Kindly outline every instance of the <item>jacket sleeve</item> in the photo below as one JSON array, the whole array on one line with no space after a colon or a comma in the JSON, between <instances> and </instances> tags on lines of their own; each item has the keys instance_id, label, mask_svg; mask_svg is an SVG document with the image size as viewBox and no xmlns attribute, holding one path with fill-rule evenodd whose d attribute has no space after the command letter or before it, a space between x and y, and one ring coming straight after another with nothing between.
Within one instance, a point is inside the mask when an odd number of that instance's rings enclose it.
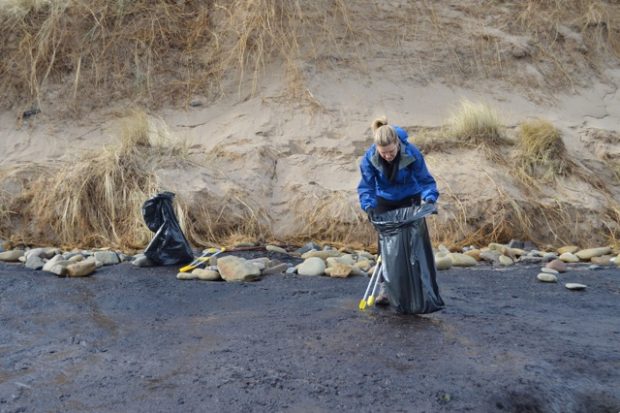
<instances>
[{"instance_id":1,"label":"jacket sleeve","mask_svg":"<svg viewBox=\"0 0 620 413\"><path fill-rule=\"evenodd\" d=\"M365 155L360 164L361 178L357 189L361 208L365 211L369 208L376 208L376 178L374 169Z\"/></svg>"},{"instance_id":2,"label":"jacket sleeve","mask_svg":"<svg viewBox=\"0 0 620 413\"><path fill-rule=\"evenodd\" d=\"M422 189L421 194L422 200L429 200L433 202L436 202L439 196L435 180L426 167L425 161L423 156L416 147L414 150L416 159L414 163L414 177Z\"/></svg>"}]
</instances>

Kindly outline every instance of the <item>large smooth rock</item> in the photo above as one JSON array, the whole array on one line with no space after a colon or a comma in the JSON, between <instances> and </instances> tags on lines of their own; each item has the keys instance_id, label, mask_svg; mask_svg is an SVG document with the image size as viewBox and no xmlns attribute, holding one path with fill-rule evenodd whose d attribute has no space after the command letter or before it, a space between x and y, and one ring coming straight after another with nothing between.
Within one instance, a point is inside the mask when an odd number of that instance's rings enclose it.
<instances>
[{"instance_id":1,"label":"large smooth rock","mask_svg":"<svg viewBox=\"0 0 620 413\"><path fill-rule=\"evenodd\" d=\"M0 261L11 262L18 262L20 257L23 257L25 253L23 250L9 250L11 251L7 251L0 253Z\"/></svg>"},{"instance_id":2,"label":"large smooth rock","mask_svg":"<svg viewBox=\"0 0 620 413\"><path fill-rule=\"evenodd\" d=\"M219 257L217 263L217 268L222 278L228 282L237 282L254 281L260 277L260 269L255 265L242 258L234 256Z\"/></svg>"},{"instance_id":3,"label":"large smooth rock","mask_svg":"<svg viewBox=\"0 0 620 413\"><path fill-rule=\"evenodd\" d=\"M104 265L115 265L121 262L116 252L112 251L96 251L94 254L95 259L99 262Z\"/></svg>"},{"instance_id":4,"label":"large smooth rock","mask_svg":"<svg viewBox=\"0 0 620 413\"><path fill-rule=\"evenodd\" d=\"M599 257L611 253L611 247L599 247L597 248L584 249L574 253L578 258L585 261L589 260L594 257Z\"/></svg>"},{"instance_id":5,"label":"large smooth rock","mask_svg":"<svg viewBox=\"0 0 620 413\"><path fill-rule=\"evenodd\" d=\"M557 282L557 276L553 274L545 272L542 272L537 275L537 279L542 282L547 282L552 283Z\"/></svg>"},{"instance_id":6,"label":"large smooth rock","mask_svg":"<svg viewBox=\"0 0 620 413\"><path fill-rule=\"evenodd\" d=\"M476 266L477 262L475 258L459 253L451 253L447 255L452 261L452 265L456 267L467 267Z\"/></svg>"},{"instance_id":7,"label":"large smooth rock","mask_svg":"<svg viewBox=\"0 0 620 413\"><path fill-rule=\"evenodd\" d=\"M577 283L566 283L565 286L567 289L572 290L578 291L579 290L583 290L588 287L587 286L583 284Z\"/></svg>"},{"instance_id":8,"label":"large smooth rock","mask_svg":"<svg viewBox=\"0 0 620 413\"><path fill-rule=\"evenodd\" d=\"M546 267L542 267L541 270L541 272L549 273L550 274L557 275L560 273L556 270L551 268Z\"/></svg>"},{"instance_id":9,"label":"large smooth rock","mask_svg":"<svg viewBox=\"0 0 620 413\"><path fill-rule=\"evenodd\" d=\"M325 263L322 258L318 257L312 257L305 259L305 261L298 266L297 269L298 274L303 275L311 276L315 276L324 274L326 268Z\"/></svg>"},{"instance_id":10,"label":"large smooth rock","mask_svg":"<svg viewBox=\"0 0 620 413\"><path fill-rule=\"evenodd\" d=\"M96 260L92 257L83 261L71 264L66 267L67 275L70 277L83 277L91 275L96 269Z\"/></svg>"}]
</instances>

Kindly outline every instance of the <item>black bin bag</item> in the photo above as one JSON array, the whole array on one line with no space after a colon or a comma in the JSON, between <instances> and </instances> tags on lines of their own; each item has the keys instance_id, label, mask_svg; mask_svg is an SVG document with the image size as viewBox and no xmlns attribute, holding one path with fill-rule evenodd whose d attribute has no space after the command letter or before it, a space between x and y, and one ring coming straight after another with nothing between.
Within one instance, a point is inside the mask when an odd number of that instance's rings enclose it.
<instances>
[{"instance_id":1,"label":"black bin bag","mask_svg":"<svg viewBox=\"0 0 620 413\"><path fill-rule=\"evenodd\" d=\"M426 223L424 218L437 210L435 204L425 204L421 206L414 206L387 211L374 216L372 222L379 233L383 274L386 290L391 304L397 312L408 314L422 314L435 312L443 308L444 303L439 294L439 290L436 281L436 271L432 247Z\"/></svg>"},{"instance_id":2,"label":"black bin bag","mask_svg":"<svg viewBox=\"0 0 620 413\"><path fill-rule=\"evenodd\" d=\"M189 262L193 259L193 252L178 223L173 207L173 201L175 194L171 192L162 192L147 200L142 207L142 213L147 226L155 235L147 247L144 253L151 261L158 265L172 265Z\"/></svg>"}]
</instances>

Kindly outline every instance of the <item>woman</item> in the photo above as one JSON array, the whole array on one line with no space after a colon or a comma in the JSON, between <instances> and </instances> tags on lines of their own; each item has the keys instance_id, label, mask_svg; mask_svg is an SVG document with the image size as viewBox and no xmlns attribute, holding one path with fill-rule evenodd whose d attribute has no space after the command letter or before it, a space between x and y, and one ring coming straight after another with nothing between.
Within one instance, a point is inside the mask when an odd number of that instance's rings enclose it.
<instances>
[{"instance_id":1,"label":"woman","mask_svg":"<svg viewBox=\"0 0 620 413\"><path fill-rule=\"evenodd\" d=\"M427 169L423 156L419 150L407 140L408 136L405 130L396 126L388 125L386 117L373 120L372 127L374 143L366 152L360 164L361 178L358 187L358 193L361 207L371 219L374 214L413 205L420 205L422 201L429 203L435 203L439 196L435 180ZM376 300L377 304L386 305L388 301L382 285L381 292Z\"/></svg>"}]
</instances>

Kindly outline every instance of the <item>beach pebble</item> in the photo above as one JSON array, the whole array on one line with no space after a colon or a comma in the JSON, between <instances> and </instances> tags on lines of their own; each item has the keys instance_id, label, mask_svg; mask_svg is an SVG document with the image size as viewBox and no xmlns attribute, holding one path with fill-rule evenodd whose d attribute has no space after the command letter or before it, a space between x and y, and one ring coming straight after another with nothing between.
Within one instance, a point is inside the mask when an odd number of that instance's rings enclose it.
<instances>
[{"instance_id":1,"label":"beach pebble","mask_svg":"<svg viewBox=\"0 0 620 413\"><path fill-rule=\"evenodd\" d=\"M514 264L513 259L505 255L500 255L499 257L499 261L502 266L510 266Z\"/></svg>"},{"instance_id":2,"label":"beach pebble","mask_svg":"<svg viewBox=\"0 0 620 413\"><path fill-rule=\"evenodd\" d=\"M563 255L561 254L568 253L573 254L581 249L577 246L573 245L568 245L570 246L564 246L557 249L558 254Z\"/></svg>"},{"instance_id":3,"label":"beach pebble","mask_svg":"<svg viewBox=\"0 0 620 413\"><path fill-rule=\"evenodd\" d=\"M358 250L354 252L356 252L359 258L358 261L362 259L366 259L370 261L374 261L375 260L375 256L368 252L363 250Z\"/></svg>"},{"instance_id":4,"label":"beach pebble","mask_svg":"<svg viewBox=\"0 0 620 413\"><path fill-rule=\"evenodd\" d=\"M611 247L600 247L598 248L593 248L581 250L575 253L578 258L582 260L589 260L594 257L599 257L611 253Z\"/></svg>"},{"instance_id":5,"label":"beach pebble","mask_svg":"<svg viewBox=\"0 0 620 413\"><path fill-rule=\"evenodd\" d=\"M612 260L613 256L609 255L603 255L605 256L592 257L590 260L591 263L597 265L604 266L613 264Z\"/></svg>"},{"instance_id":6,"label":"beach pebble","mask_svg":"<svg viewBox=\"0 0 620 413\"><path fill-rule=\"evenodd\" d=\"M30 255L26 260L25 264L26 268L32 269L34 270L38 270L42 269L45 263L41 257L37 255Z\"/></svg>"},{"instance_id":7,"label":"beach pebble","mask_svg":"<svg viewBox=\"0 0 620 413\"><path fill-rule=\"evenodd\" d=\"M287 252L285 249L278 246L272 245L267 245L266 248L267 251L273 252L286 254Z\"/></svg>"},{"instance_id":8,"label":"beach pebble","mask_svg":"<svg viewBox=\"0 0 620 413\"><path fill-rule=\"evenodd\" d=\"M471 249L466 251L462 254L467 255L475 259L477 260L475 261L480 261L481 259L480 254L481 256L481 250L479 249Z\"/></svg>"},{"instance_id":9,"label":"beach pebble","mask_svg":"<svg viewBox=\"0 0 620 413\"><path fill-rule=\"evenodd\" d=\"M34 256L39 257L43 259L49 259L61 252L58 249L54 248L35 248L25 252L24 256L25 256L27 261L29 258Z\"/></svg>"},{"instance_id":10,"label":"beach pebble","mask_svg":"<svg viewBox=\"0 0 620 413\"><path fill-rule=\"evenodd\" d=\"M325 260L330 257L338 257L342 254L336 250L324 250L322 251L310 251L303 254L302 254L301 258L305 260L306 259L314 257L317 257L323 260Z\"/></svg>"},{"instance_id":11,"label":"beach pebble","mask_svg":"<svg viewBox=\"0 0 620 413\"><path fill-rule=\"evenodd\" d=\"M63 277L67 275L67 266L73 263L72 262L64 259L63 255L57 255L46 262L42 269L43 271L52 273L58 276Z\"/></svg>"},{"instance_id":12,"label":"beach pebble","mask_svg":"<svg viewBox=\"0 0 620 413\"><path fill-rule=\"evenodd\" d=\"M356 267L366 272L370 269L372 265L370 261L368 259L364 258L363 259L359 259L354 265Z\"/></svg>"},{"instance_id":13,"label":"beach pebble","mask_svg":"<svg viewBox=\"0 0 620 413\"><path fill-rule=\"evenodd\" d=\"M558 271L552 268L546 267L542 267L541 270L543 272L551 274L558 275L559 273Z\"/></svg>"},{"instance_id":14,"label":"beach pebble","mask_svg":"<svg viewBox=\"0 0 620 413\"><path fill-rule=\"evenodd\" d=\"M447 255L452 261L452 265L456 267L467 267L476 266L477 262L475 258L459 253L451 253Z\"/></svg>"},{"instance_id":15,"label":"beach pebble","mask_svg":"<svg viewBox=\"0 0 620 413\"><path fill-rule=\"evenodd\" d=\"M190 280L197 279L198 277L198 275L193 273L194 272L179 272L176 277L177 279L182 280Z\"/></svg>"},{"instance_id":16,"label":"beach pebble","mask_svg":"<svg viewBox=\"0 0 620 413\"><path fill-rule=\"evenodd\" d=\"M551 261L544 266L548 268L555 270L560 273L563 273L567 271L567 264L559 259L554 259L556 260Z\"/></svg>"},{"instance_id":17,"label":"beach pebble","mask_svg":"<svg viewBox=\"0 0 620 413\"><path fill-rule=\"evenodd\" d=\"M219 273L219 272L207 269L203 269L197 268L199 269L194 269L192 272L193 275L196 275L197 279L201 280L210 281L215 281L222 280L222 278Z\"/></svg>"},{"instance_id":18,"label":"beach pebble","mask_svg":"<svg viewBox=\"0 0 620 413\"><path fill-rule=\"evenodd\" d=\"M99 262L103 265L113 265L117 264L121 261L115 251L96 251L94 254L95 260Z\"/></svg>"},{"instance_id":19,"label":"beach pebble","mask_svg":"<svg viewBox=\"0 0 620 413\"><path fill-rule=\"evenodd\" d=\"M352 272L352 266L347 264L337 262L332 265L324 270L324 273L331 277L340 278L345 278L349 276Z\"/></svg>"},{"instance_id":20,"label":"beach pebble","mask_svg":"<svg viewBox=\"0 0 620 413\"><path fill-rule=\"evenodd\" d=\"M327 267L330 267L338 263L347 265L351 266L355 264L355 260L351 254L346 254L339 257L329 257L326 259Z\"/></svg>"},{"instance_id":21,"label":"beach pebble","mask_svg":"<svg viewBox=\"0 0 620 413\"><path fill-rule=\"evenodd\" d=\"M290 266L288 263L278 263L270 266L264 269L262 272L263 275L279 274L284 272L288 270Z\"/></svg>"},{"instance_id":22,"label":"beach pebble","mask_svg":"<svg viewBox=\"0 0 620 413\"><path fill-rule=\"evenodd\" d=\"M567 289L574 290L582 290L586 288L587 286L583 284L577 283L566 283L565 286Z\"/></svg>"},{"instance_id":23,"label":"beach pebble","mask_svg":"<svg viewBox=\"0 0 620 413\"><path fill-rule=\"evenodd\" d=\"M572 253L566 252L560 255L559 260L560 260L567 263L576 263L580 261L580 259Z\"/></svg>"},{"instance_id":24,"label":"beach pebble","mask_svg":"<svg viewBox=\"0 0 620 413\"><path fill-rule=\"evenodd\" d=\"M131 262L132 265L139 267L151 267L155 265L150 259L143 254L139 254L135 256Z\"/></svg>"},{"instance_id":25,"label":"beach pebble","mask_svg":"<svg viewBox=\"0 0 620 413\"><path fill-rule=\"evenodd\" d=\"M499 262L499 256L501 255L499 252L491 250L487 250L485 251L481 251L480 255L480 259L486 261L486 262L490 262L494 264L498 264Z\"/></svg>"},{"instance_id":26,"label":"beach pebble","mask_svg":"<svg viewBox=\"0 0 620 413\"><path fill-rule=\"evenodd\" d=\"M67 275L70 277L83 277L91 275L96 269L96 261L94 258L90 258L83 261L71 264L66 267Z\"/></svg>"},{"instance_id":27,"label":"beach pebble","mask_svg":"<svg viewBox=\"0 0 620 413\"><path fill-rule=\"evenodd\" d=\"M446 270L451 268L452 266L452 259L448 256L436 256L435 259L436 270Z\"/></svg>"},{"instance_id":28,"label":"beach pebble","mask_svg":"<svg viewBox=\"0 0 620 413\"><path fill-rule=\"evenodd\" d=\"M123 262L130 262L133 258L131 256L121 253L119 253L118 256L120 261Z\"/></svg>"},{"instance_id":29,"label":"beach pebble","mask_svg":"<svg viewBox=\"0 0 620 413\"><path fill-rule=\"evenodd\" d=\"M553 274L545 272L542 272L537 275L537 279L540 281L545 282L557 282L557 276Z\"/></svg>"},{"instance_id":30,"label":"beach pebble","mask_svg":"<svg viewBox=\"0 0 620 413\"><path fill-rule=\"evenodd\" d=\"M520 257L518 261L521 263L528 264L536 264L540 263L545 260L541 257L532 255L525 255Z\"/></svg>"},{"instance_id":31,"label":"beach pebble","mask_svg":"<svg viewBox=\"0 0 620 413\"><path fill-rule=\"evenodd\" d=\"M84 256L83 256L80 254L73 256L66 261L68 261L72 263L79 262L84 260Z\"/></svg>"},{"instance_id":32,"label":"beach pebble","mask_svg":"<svg viewBox=\"0 0 620 413\"><path fill-rule=\"evenodd\" d=\"M303 246L295 251L296 253L301 255L305 253L314 250L316 251L321 250L321 246L313 242L308 242L310 243L307 243Z\"/></svg>"}]
</instances>

